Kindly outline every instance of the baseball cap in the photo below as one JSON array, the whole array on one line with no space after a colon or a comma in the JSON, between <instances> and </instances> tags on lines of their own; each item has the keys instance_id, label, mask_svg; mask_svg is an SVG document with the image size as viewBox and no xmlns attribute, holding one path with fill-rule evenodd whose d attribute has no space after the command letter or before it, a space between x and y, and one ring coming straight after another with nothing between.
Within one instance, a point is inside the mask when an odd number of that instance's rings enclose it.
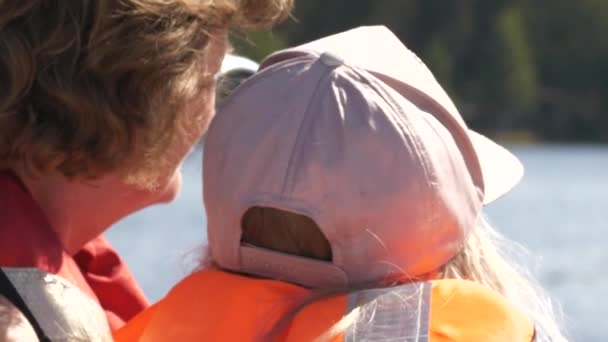
<instances>
[{"instance_id":1,"label":"baseball cap","mask_svg":"<svg viewBox=\"0 0 608 342\"><path fill-rule=\"evenodd\" d=\"M353 286L374 283L399 275L414 277L437 270L459 252L469 232L478 222L482 207L509 191L523 176L523 167L516 157L489 139L469 129L451 100L422 61L402 44L394 34L381 25L357 28L272 54L261 63L259 71L240 86L223 104L210 127L205 144L203 167L205 205L207 213L209 246L211 255L221 268L286 281L314 288ZM241 243L241 219L248 209L261 206L284 210L307 216L317 224L329 242L332 250L332 261L319 261Z\"/></svg>"}]
</instances>

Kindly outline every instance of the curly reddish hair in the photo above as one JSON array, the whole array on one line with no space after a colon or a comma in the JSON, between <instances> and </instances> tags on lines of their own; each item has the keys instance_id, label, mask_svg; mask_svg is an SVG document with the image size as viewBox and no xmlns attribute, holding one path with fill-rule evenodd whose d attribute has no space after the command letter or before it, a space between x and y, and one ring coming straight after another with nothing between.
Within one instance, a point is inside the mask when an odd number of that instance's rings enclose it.
<instances>
[{"instance_id":1,"label":"curly reddish hair","mask_svg":"<svg viewBox=\"0 0 608 342\"><path fill-rule=\"evenodd\" d=\"M21 0L16 1L0 1L0 169L18 166L37 172L58 171L68 177L96 177L120 167L132 157L136 145L143 141L145 146L155 144L155 153L163 153L157 149L171 139L180 112L187 100L212 81L212 76L195 72L214 31L266 28L286 18L294 0Z\"/></svg>"}]
</instances>

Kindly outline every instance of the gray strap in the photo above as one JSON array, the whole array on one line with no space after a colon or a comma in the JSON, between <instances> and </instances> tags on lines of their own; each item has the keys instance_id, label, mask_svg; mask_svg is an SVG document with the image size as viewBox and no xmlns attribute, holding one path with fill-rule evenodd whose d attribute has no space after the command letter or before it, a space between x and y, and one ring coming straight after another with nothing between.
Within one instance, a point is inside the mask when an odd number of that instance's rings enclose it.
<instances>
[{"instance_id":1,"label":"gray strap","mask_svg":"<svg viewBox=\"0 0 608 342\"><path fill-rule=\"evenodd\" d=\"M0 268L0 295L4 296L7 300L15 306L28 321L34 330L37 337L40 342L49 342L50 340L45 334L45 333L36 319L31 312L27 304L20 295L14 285L4 272L2 268Z\"/></svg>"},{"instance_id":2,"label":"gray strap","mask_svg":"<svg viewBox=\"0 0 608 342\"><path fill-rule=\"evenodd\" d=\"M430 303L431 283L417 283L388 288L359 291L349 295L347 313L359 308L359 315L354 324L349 327L345 333L344 342L357 342L361 341L378 342L429 342Z\"/></svg>"},{"instance_id":3,"label":"gray strap","mask_svg":"<svg viewBox=\"0 0 608 342\"><path fill-rule=\"evenodd\" d=\"M46 335L52 341L87 341L96 342L111 341L111 334L106 316L99 304L76 287L59 276L45 272L35 268L3 268L5 275L11 282Z\"/></svg>"}]
</instances>

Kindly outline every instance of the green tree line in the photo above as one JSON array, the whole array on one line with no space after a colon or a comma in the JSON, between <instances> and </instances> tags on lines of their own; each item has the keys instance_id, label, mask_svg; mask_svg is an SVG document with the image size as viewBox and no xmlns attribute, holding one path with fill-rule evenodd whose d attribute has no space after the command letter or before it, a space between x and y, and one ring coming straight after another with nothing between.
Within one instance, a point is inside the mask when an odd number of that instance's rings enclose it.
<instances>
[{"instance_id":1,"label":"green tree line","mask_svg":"<svg viewBox=\"0 0 608 342\"><path fill-rule=\"evenodd\" d=\"M424 60L454 100L472 127L492 136L557 141L608 142L608 72L608 0L298 0L291 20L270 33L236 37L237 51L258 60L266 54L282 47L295 45L361 25L385 25Z\"/></svg>"}]
</instances>

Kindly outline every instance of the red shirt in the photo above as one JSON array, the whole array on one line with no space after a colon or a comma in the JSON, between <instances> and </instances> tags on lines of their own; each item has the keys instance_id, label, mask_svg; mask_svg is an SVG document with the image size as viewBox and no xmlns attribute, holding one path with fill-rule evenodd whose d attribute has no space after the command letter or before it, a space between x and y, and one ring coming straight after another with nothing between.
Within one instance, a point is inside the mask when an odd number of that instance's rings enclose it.
<instances>
[{"instance_id":1,"label":"red shirt","mask_svg":"<svg viewBox=\"0 0 608 342\"><path fill-rule=\"evenodd\" d=\"M56 274L66 279L97 301L106 312L110 326L115 331L128 320L149 305L145 295L120 257L105 238L101 236L91 241L73 256L68 255L39 207L20 180L11 172L1 171L0 176L0 267L35 267L47 272Z\"/></svg>"}]
</instances>

